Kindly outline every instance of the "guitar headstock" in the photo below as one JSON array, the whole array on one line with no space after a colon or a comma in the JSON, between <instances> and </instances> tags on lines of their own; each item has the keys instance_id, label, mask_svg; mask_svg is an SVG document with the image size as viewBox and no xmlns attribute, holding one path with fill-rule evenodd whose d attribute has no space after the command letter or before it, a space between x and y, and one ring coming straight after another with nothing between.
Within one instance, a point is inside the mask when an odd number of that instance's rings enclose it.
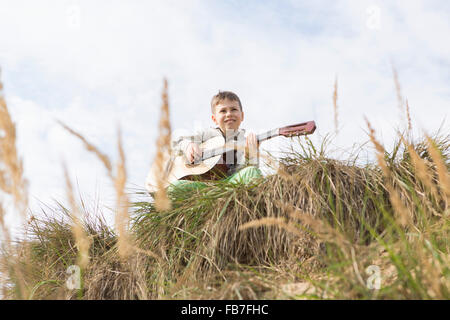
<instances>
[{"instance_id":1,"label":"guitar headstock","mask_svg":"<svg viewBox=\"0 0 450 320\"><path fill-rule=\"evenodd\" d=\"M303 135L312 134L316 130L316 126L314 121L309 121L307 122L301 123L293 125L283 127L279 129L279 134L283 136L288 137Z\"/></svg>"}]
</instances>

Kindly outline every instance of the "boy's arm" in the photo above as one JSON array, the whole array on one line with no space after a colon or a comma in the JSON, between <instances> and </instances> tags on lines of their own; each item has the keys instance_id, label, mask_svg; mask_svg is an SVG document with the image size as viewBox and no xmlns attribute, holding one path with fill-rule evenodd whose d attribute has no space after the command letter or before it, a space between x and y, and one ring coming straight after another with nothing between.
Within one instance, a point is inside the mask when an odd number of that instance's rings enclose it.
<instances>
[{"instance_id":1,"label":"boy's arm","mask_svg":"<svg viewBox=\"0 0 450 320\"><path fill-rule=\"evenodd\" d=\"M175 153L177 153L180 151L186 154L187 149L190 143L202 144L203 140L203 133L204 132L200 131L192 135L185 136L181 136L177 139L172 142L172 148Z\"/></svg>"}]
</instances>

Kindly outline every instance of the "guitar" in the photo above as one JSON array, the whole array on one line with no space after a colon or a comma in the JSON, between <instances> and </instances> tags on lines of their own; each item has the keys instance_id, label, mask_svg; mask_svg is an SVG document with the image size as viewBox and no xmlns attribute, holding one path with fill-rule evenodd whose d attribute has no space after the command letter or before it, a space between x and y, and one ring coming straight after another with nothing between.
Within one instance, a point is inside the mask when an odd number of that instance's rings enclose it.
<instances>
[{"instance_id":1,"label":"guitar","mask_svg":"<svg viewBox=\"0 0 450 320\"><path fill-rule=\"evenodd\" d=\"M228 169L224 160L225 154L236 149L236 145L225 144L225 138L222 136L217 136L209 139L201 144L200 143L201 156L192 163L188 163L184 152L163 155L163 187L166 188L172 183L180 179L191 180L214 180L225 177ZM312 134L316 129L315 121L309 121L272 130L259 134L256 137L258 144L266 140L279 136L291 137L296 136ZM151 193L156 192L157 188L157 179L160 168L153 164L147 177L145 185L147 190Z\"/></svg>"}]
</instances>

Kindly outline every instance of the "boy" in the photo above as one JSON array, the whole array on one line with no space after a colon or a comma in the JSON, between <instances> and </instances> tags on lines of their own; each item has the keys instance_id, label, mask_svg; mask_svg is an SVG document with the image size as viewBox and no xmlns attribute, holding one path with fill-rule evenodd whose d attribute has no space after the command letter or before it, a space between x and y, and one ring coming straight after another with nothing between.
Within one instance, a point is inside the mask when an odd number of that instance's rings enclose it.
<instances>
[{"instance_id":1,"label":"boy","mask_svg":"<svg viewBox=\"0 0 450 320\"><path fill-rule=\"evenodd\" d=\"M251 133L245 138L245 129L239 129L240 125L244 118L241 101L237 95L229 91L218 92L212 99L211 103L212 119L216 126L202 131L194 135L181 137L174 143L173 148L184 152L188 161L192 162L201 155L199 144L213 137L219 136L223 136L226 142L236 141L237 145L243 145L243 141L245 140L245 150L239 149L229 152L223 157L225 161L221 162L225 164L226 176L225 180L234 183L247 183L255 178L262 177L261 170L257 167L258 161L258 150L259 146L255 134ZM184 190L201 189L207 185L203 183L186 180L179 180L169 186L169 193L175 189L180 190ZM248 164L255 164L249 166Z\"/></svg>"}]
</instances>

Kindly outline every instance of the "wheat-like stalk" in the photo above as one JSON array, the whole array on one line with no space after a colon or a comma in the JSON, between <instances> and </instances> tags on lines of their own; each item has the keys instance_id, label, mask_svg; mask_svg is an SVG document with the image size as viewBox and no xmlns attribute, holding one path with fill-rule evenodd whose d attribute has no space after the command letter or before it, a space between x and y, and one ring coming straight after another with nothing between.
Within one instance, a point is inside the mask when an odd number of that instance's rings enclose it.
<instances>
[{"instance_id":1,"label":"wheat-like stalk","mask_svg":"<svg viewBox=\"0 0 450 320\"><path fill-rule=\"evenodd\" d=\"M397 219L399 223L401 226L412 225L412 219L410 213L405 206L402 201L397 190L396 189L392 184L393 183L388 182L387 184L387 188L392 206L393 204L394 211L397 215Z\"/></svg>"},{"instance_id":2,"label":"wheat-like stalk","mask_svg":"<svg viewBox=\"0 0 450 320\"><path fill-rule=\"evenodd\" d=\"M403 226L411 223L411 217L407 209L403 204L398 193L391 180L391 172L386 162L385 157L385 150L383 146L378 142L375 136L375 131L372 127L370 123L366 118L365 120L369 130L369 136L371 141L374 145L376 149L376 153L378 165L380 166L386 179L386 188L389 194L390 199L398 218L399 223Z\"/></svg>"},{"instance_id":3,"label":"wheat-like stalk","mask_svg":"<svg viewBox=\"0 0 450 320\"><path fill-rule=\"evenodd\" d=\"M159 136L157 142L157 149L155 158L156 178L156 182L157 190L155 194L155 206L158 211L170 210L171 206L170 200L164 187L164 182L166 178L163 166L164 166L164 154L171 154L171 130L169 114L168 89L168 84L166 79L164 79L164 86L162 94L161 116L159 126Z\"/></svg>"},{"instance_id":4,"label":"wheat-like stalk","mask_svg":"<svg viewBox=\"0 0 450 320\"><path fill-rule=\"evenodd\" d=\"M337 76L336 76L335 80L333 96L334 117L334 122L336 135L338 132L338 116L337 99L338 98L337 91L337 87L338 83Z\"/></svg>"},{"instance_id":5,"label":"wheat-like stalk","mask_svg":"<svg viewBox=\"0 0 450 320\"><path fill-rule=\"evenodd\" d=\"M116 168L116 174L114 175L109 157L88 141L83 136L60 121L57 122L69 132L81 140L88 151L94 153L103 164L107 171L108 175L113 182L116 194L116 205L115 224L118 235L117 246L120 257L124 259L128 258L133 252L140 252L159 260L159 256L148 250L142 250L135 245L128 228L129 226L129 216L128 212L129 204L129 199L125 192L126 182L127 178L125 160L125 153L123 149L120 129L118 129L118 143L119 161Z\"/></svg>"},{"instance_id":6,"label":"wheat-like stalk","mask_svg":"<svg viewBox=\"0 0 450 320\"><path fill-rule=\"evenodd\" d=\"M408 122L408 131L411 131L412 127L412 123L411 119L410 110L409 106L408 99L406 99L406 114Z\"/></svg>"},{"instance_id":7,"label":"wheat-like stalk","mask_svg":"<svg viewBox=\"0 0 450 320\"><path fill-rule=\"evenodd\" d=\"M72 228L72 232L74 236L76 245L78 249L78 259L77 263L80 268L85 269L89 262L90 258L89 253L89 249L92 242L92 239L89 238L83 228L82 221L82 216L75 201L72 183L71 183L66 165L63 164L64 175L66 184L66 193L71 209L71 216L73 221Z\"/></svg>"},{"instance_id":8,"label":"wheat-like stalk","mask_svg":"<svg viewBox=\"0 0 450 320\"><path fill-rule=\"evenodd\" d=\"M398 107L401 113L402 115L403 113L403 97L402 95L400 83L398 78L398 74L393 64L392 65L392 69L394 81L397 97Z\"/></svg>"},{"instance_id":9,"label":"wheat-like stalk","mask_svg":"<svg viewBox=\"0 0 450 320\"><path fill-rule=\"evenodd\" d=\"M450 179L447 167L446 166L438 149L432 139L427 135L425 135L427 140L428 145L428 149L432 159L436 167L437 175L438 173L439 184L442 191L442 195L445 200L446 208L448 208L449 201L450 197ZM448 213L448 210L445 211Z\"/></svg>"},{"instance_id":10,"label":"wheat-like stalk","mask_svg":"<svg viewBox=\"0 0 450 320\"><path fill-rule=\"evenodd\" d=\"M277 217L266 217L264 218L263 218L251 221L244 224L239 227L239 230L245 230L249 228L256 228L262 226L276 226L280 227L285 230L298 236L302 236L302 234L295 226L290 223L287 223L285 218Z\"/></svg>"},{"instance_id":11,"label":"wheat-like stalk","mask_svg":"<svg viewBox=\"0 0 450 320\"><path fill-rule=\"evenodd\" d=\"M107 170L108 176L113 179L112 166L108 156L102 153L99 149L89 142L79 133L69 127L61 121L58 120L57 123L58 123L65 129L70 133L80 139L83 143L86 149L90 152L94 153L99 159Z\"/></svg>"},{"instance_id":12,"label":"wheat-like stalk","mask_svg":"<svg viewBox=\"0 0 450 320\"><path fill-rule=\"evenodd\" d=\"M116 193L116 209L115 222L118 235L118 250L121 257L125 258L129 256L131 244L127 229L128 223L128 211L129 201L124 191L126 182L125 157L123 149L119 129L118 145L120 162L117 165L117 171L115 176L113 173L111 162L108 156L103 153L96 147L85 139L83 136L60 121L57 122L70 133L81 140L88 151L94 153L103 164L107 171L108 175L111 179L114 185Z\"/></svg>"},{"instance_id":13,"label":"wheat-like stalk","mask_svg":"<svg viewBox=\"0 0 450 320\"><path fill-rule=\"evenodd\" d=\"M116 205L117 211L116 216L116 224L118 232L118 247L119 255L125 258L129 256L131 247L132 247L131 242L130 236L128 231L129 217L128 211L129 205L129 201L128 197L125 192L125 186L127 177L126 173L125 160L125 155L122 144L120 128L118 134L118 139L119 161L117 165L117 171L116 176L114 180L114 184L116 192Z\"/></svg>"},{"instance_id":14,"label":"wheat-like stalk","mask_svg":"<svg viewBox=\"0 0 450 320\"><path fill-rule=\"evenodd\" d=\"M404 101L400 84L398 77L398 74L393 64L392 63L392 68L395 87L397 96L398 106L401 115L406 114L408 132L409 131L411 131L412 127L411 117L410 112L409 104L407 99ZM405 104L405 108L403 108L404 103Z\"/></svg>"},{"instance_id":15,"label":"wheat-like stalk","mask_svg":"<svg viewBox=\"0 0 450 320\"><path fill-rule=\"evenodd\" d=\"M0 174L0 190L13 197L14 205L23 221L26 221L26 212L28 205L28 183L23 174L23 164L21 159L19 159L16 147L16 132L15 125L12 120L5 100L3 94L3 85L0 80ZM12 267L16 276L21 298L28 296L28 290L24 281L23 273L16 260L19 258L14 255L9 257L3 256L6 260L2 262L3 268L8 269ZM9 229L4 220L5 212L2 204L0 202L0 225L4 238L6 251L10 256L11 242L11 235ZM28 248L25 248L24 255L28 257ZM5 270L2 272L8 272L11 270Z\"/></svg>"},{"instance_id":16,"label":"wheat-like stalk","mask_svg":"<svg viewBox=\"0 0 450 320\"><path fill-rule=\"evenodd\" d=\"M0 158L4 168L0 168L0 189L6 193L12 195L14 200L14 204L24 220L26 217L26 210L28 206L28 183L23 174L23 164L21 159L19 159L16 147L16 131L15 126L11 119L6 102L0 90ZM2 86L0 88L1 91Z\"/></svg>"},{"instance_id":17,"label":"wheat-like stalk","mask_svg":"<svg viewBox=\"0 0 450 320\"><path fill-rule=\"evenodd\" d=\"M416 173L419 179L430 191L435 198L437 198L437 191L433 183L432 184L432 179L427 167L425 160L420 157L419 156L411 143L407 143L405 139L401 135L401 139L407 148L410 155L412 163L414 167Z\"/></svg>"},{"instance_id":18,"label":"wheat-like stalk","mask_svg":"<svg viewBox=\"0 0 450 320\"><path fill-rule=\"evenodd\" d=\"M378 142L375 136L375 131L371 125L367 118L365 118L365 120L369 130L369 137L371 141L374 145L376 150L377 161L382 170L386 177L390 177L390 171L386 163L385 158L385 150L383 146Z\"/></svg>"}]
</instances>

